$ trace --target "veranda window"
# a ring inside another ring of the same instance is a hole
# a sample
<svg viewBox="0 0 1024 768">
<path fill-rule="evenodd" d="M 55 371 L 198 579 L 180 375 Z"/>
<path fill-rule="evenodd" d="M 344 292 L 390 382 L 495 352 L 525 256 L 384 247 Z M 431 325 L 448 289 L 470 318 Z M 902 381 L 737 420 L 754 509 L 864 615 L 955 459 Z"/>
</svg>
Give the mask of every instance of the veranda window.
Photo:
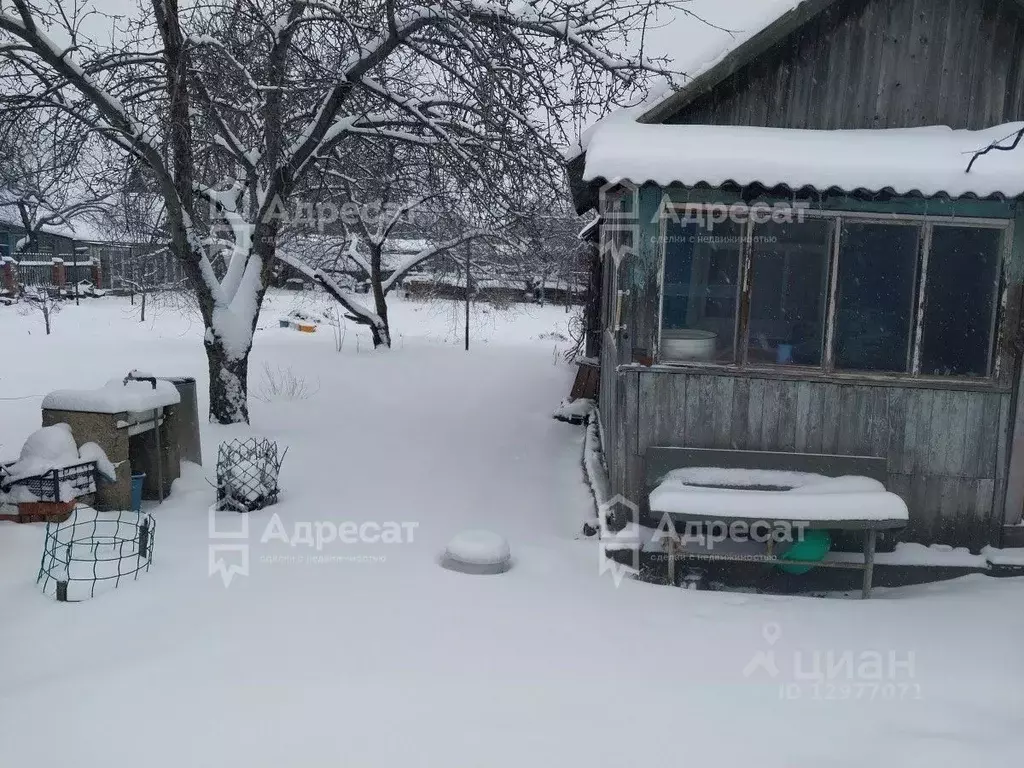
<svg viewBox="0 0 1024 768">
<path fill-rule="evenodd" d="M 908 372 L 910 363 L 910 339 L 913 317 L 916 270 L 921 229 L 917 226 L 846 222 L 843 226 L 839 253 L 835 345 L 836 369 L 846 370 Z"/>
<path fill-rule="evenodd" d="M 768 363 L 818 366 L 822 363 L 828 278 L 833 223 L 827 220 L 817 219 L 805 223 L 769 224 L 756 227 L 752 244 L 749 334 L 747 341 L 747 360 Z"/>
<path fill-rule="evenodd" d="M 681 222 L 671 214 L 665 224 L 661 359 L 761 367 L 800 367 L 828 372 L 934 376 L 987 377 L 992 375 L 1003 257 L 1009 240 L 1008 223 L 992 220 L 934 220 L 911 216 L 882 220 L 861 215 L 819 212 L 766 221 L 751 217 L 710 225 L 690 213 Z"/>
<path fill-rule="evenodd" d="M 734 222 L 716 222 L 700 217 L 685 217 L 667 223 L 665 230 L 665 260 L 663 280 L 662 325 L 662 350 L 664 355 L 677 359 L 725 362 L 734 362 L 739 285 L 739 268 L 743 237 L 743 226 Z"/>
<path fill-rule="evenodd" d="M 924 305 L 920 369 L 923 375 L 943 375 L 987 376 L 990 364 L 998 302 L 999 266 L 1003 233 L 1000 229 L 936 225 L 932 230 Z"/>
</svg>

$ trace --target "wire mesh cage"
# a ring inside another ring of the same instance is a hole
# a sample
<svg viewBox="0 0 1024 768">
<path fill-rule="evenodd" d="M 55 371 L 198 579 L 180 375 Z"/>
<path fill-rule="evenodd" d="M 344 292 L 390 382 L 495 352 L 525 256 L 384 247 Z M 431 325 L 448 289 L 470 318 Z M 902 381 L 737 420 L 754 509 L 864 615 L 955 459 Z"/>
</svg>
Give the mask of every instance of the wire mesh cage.
<svg viewBox="0 0 1024 768">
<path fill-rule="evenodd" d="M 244 512 L 254 511 L 276 503 L 279 493 L 278 478 L 287 448 L 281 453 L 276 443 L 262 438 L 228 440 L 219 446 L 217 466 L 217 509 Z"/>
<path fill-rule="evenodd" d="M 156 522 L 152 515 L 134 512 L 100 512 L 80 504 L 66 521 L 47 524 L 44 549 L 37 578 L 44 592 L 62 602 L 75 602 L 91 598 L 103 591 L 115 588 L 125 579 L 136 580 L 140 573 L 148 571 L 152 562 Z"/>
<path fill-rule="evenodd" d="M 14 487 L 25 487 L 40 502 L 66 502 L 96 492 L 96 474 L 97 470 L 95 461 L 88 461 L 49 471 L 41 475 L 10 480 L 10 476 L 0 470 L 0 490 L 8 492 Z"/>
</svg>

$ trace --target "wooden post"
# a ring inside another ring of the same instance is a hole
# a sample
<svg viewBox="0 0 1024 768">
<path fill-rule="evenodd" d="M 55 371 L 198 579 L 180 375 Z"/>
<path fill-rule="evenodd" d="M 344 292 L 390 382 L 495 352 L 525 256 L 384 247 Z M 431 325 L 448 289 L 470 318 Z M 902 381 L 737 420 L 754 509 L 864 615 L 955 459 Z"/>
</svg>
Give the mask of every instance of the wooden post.
<svg viewBox="0 0 1024 768">
<path fill-rule="evenodd" d="M 469 351 L 470 347 L 470 276 L 471 256 L 469 240 L 466 244 L 465 273 L 465 351 Z"/>
<path fill-rule="evenodd" d="M 862 599 L 870 599 L 872 588 L 874 560 L 876 545 L 876 530 L 870 527 L 865 533 L 864 555 L 865 559 L 862 592 Z"/>
</svg>

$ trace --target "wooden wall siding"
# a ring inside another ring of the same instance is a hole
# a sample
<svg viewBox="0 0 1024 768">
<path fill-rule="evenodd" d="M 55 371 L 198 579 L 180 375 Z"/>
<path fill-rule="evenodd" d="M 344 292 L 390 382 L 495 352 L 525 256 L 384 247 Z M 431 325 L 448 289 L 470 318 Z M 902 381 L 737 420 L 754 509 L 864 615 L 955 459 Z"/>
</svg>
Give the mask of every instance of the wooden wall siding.
<svg viewBox="0 0 1024 768">
<path fill-rule="evenodd" d="M 617 487 L 623 492 L 644 493 L 642 458 L 650 445 L 780 451 L 887 457 L 890 488 L 903 497 L 911 511 L 911 525 L 902 537 L 907 540 L 978 546 L 990 540 L 994 503 L 999 508 L 996 523 L 1002 523 L 999 501 L 1005 484 L 1006 442 L 1010 397 L 1008 393 L 951 391 L 777 380 L 710 374 L 629 371 L 619 375 L 628 389 L 636 386 L 636 396 L 624 395 L 622 418 L 631 421 L 629 408 L 636 407 L 636 426 L 626 428 L 627 454 L 621 463 L 628 470 Z"/>
<path fill-rule="evenodd" d="M 713 90 L 690 103 L 668 122 L 823 129 L 892 128 L 932 125 L 977 129 L 1024 118 L 1024 13 L 1018 0 L 841 0 L 764 55 L 741 69 Z"/>
</svg>

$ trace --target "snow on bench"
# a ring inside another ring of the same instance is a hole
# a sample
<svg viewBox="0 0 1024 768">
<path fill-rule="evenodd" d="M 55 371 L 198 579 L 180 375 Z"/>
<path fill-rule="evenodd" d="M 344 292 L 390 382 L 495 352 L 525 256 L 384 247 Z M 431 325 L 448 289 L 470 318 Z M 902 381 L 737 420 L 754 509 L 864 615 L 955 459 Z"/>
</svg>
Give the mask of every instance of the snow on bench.
<svg viewBox="0 0 1024 768">
<path fill-rule="evenodd" d="M 710 467 L 687 467 L 669 471 L 648 495 L 651 512 L 673 515 L 728 520 L 796 520 L 814 523 L 831 523 L 845 528 L 855 523 L 860 527 L 896 527 L 907 524 L 908 509 L 900 497 L 887 491 L 882 483 L 872 478 L 854 475 L 830 477 L 815 473 L 780 470 Z"/>
<path fill-rule="evenodd" d="M 878 530 L 903 528 L 908 522 L 908 509 L 900 497 L 886 490 L 883 481 L 888 475 L 885 457 L 856 456 L 717 449 L 658 447 L 650 447 L 645 454 L 645 472 L 650 510 L 677 520 L 706 523 L 735 523 L 786 522 L 812 528 L 863 532 L 863 563 L 816 563 L 822 565 L 863 569 L 862 597 L 869 598 L 872 590 L 873 571 Z M 750 560 L 748 553 L 715 552 L 702 556 L 708 560 Z M 778 562 L 769 539 L 764 561 Z"/>
</svg>

